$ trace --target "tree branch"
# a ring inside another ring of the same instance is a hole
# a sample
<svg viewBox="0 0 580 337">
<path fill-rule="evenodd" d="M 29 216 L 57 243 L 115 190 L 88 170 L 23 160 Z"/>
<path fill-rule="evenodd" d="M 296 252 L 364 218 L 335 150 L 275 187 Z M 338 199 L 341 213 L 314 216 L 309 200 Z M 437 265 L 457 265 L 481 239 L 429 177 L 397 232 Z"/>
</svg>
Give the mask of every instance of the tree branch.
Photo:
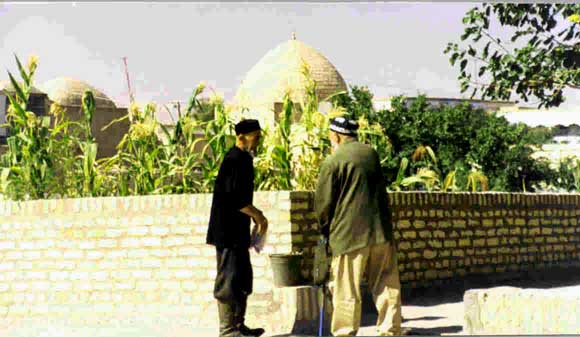
<svg viewBox="0 0 580 337">
<path fill-rule="evenodd" d="M 490 85 L 489 83 L 486 83 L 474 81 L 469 81 L 468 83 L 483 87 L 486 87 Z"/>
<path fill-rule="evenodd" d="M 486 31 L 488 30 L 482 30 L 482 33 L 486 36 L 501 48 L 507 53 L 513 56 L 512 52 L 511 52 L 507 49 L 500 43 L 498 42 L 496 38 L 495 38 L 490 34 Z"/>
<path fill-rule="evenodd" d="M 554 41 L 559 45 L 565 47 L 574 47 L 575 44 L 567 44 L 563 41 L 560 41 L 557 36 L 558 35 L 545 32 L 540 33 L 544 36 L 544 38 L 548 39 L 551 37 L 553 38 L 553 42 Z"/>
<path fill-rule="evenodd" d="M 482 57 L 467 55 L 473 59 L 481 61 L 488 65 L 489 65 L 489 62 L 486 60 L 482 58 L 480 58 Z"/>
</svg>

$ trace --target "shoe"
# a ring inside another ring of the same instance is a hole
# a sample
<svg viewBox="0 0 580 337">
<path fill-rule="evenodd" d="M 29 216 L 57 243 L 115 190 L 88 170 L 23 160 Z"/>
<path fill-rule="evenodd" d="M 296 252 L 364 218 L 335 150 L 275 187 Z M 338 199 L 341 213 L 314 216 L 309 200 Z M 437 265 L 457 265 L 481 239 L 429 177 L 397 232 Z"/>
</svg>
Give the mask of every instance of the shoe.
<svg viewBox="0 0 580 337">
<path fill-rule="evenodd" d="M 218 301 L 219 327 L 219 337 L 243 337 L 236 324 L 236 313 L 234 304 L 220 302 Z"/>
<path fill-rule="evenodd" d="M 258 337 L 265 333 L 265 330 L 262 328 L 257 328 L 253 329 L 249 328 L 243 324 L 238 327 L 238 328 L 240 332 L 243 336 L 251 336 Z"/>
<path fill-rule="evenodd" d="M 235 318 L 234 320 L 237 327 L 240 332 L 243 336 L 252 337 L 258 337 L 265 333 L 265 330 L 262 328 L 258 328 L 252 329 L 248 327 L 244 324 L 247 304 L 247 295 L 239 300 L 236 304 Z"/>
</svg>

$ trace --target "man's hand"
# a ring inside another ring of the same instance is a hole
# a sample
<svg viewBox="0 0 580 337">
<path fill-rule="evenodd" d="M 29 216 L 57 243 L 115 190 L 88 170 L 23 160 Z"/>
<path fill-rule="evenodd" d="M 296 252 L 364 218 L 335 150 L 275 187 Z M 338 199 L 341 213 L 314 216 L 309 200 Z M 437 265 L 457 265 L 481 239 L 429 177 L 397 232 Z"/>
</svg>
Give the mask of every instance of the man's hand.
<svg viewBox="0 0 580 337">
<path fill-rule="evenodd" d="M 239 210 L 241 212 L 251 217 L 254 221 L 258 227 L 258 233 L 263 236 L 266 232 L 268 227 L 268 221 L 264 215 L 263 216 L 263 212 L 252 205 L 249 205 Z"/>
<path fill-rule="evenodd" d="M 268 221 L 261 211 L 259 211 L 257 215 L 256 213 L 256 217 L 253 218 L 255 222 L 258 227 L 258 232 L 260 236 L 263 236 L 266 232 L 268 228 Z"/>
</svg>

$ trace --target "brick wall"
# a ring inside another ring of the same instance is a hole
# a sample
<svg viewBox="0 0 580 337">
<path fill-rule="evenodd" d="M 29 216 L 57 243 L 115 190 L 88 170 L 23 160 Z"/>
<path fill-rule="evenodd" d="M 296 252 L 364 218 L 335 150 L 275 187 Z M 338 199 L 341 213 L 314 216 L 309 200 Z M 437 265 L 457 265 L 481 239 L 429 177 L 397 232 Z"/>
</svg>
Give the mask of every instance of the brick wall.
<svg viewBox="0 0 580 337">
<path fill-rule="evenodd" d="M 519 194 L 497 193 L 436 193 L 402 192 L 390 194 L 390 202 L 395 229 L 394 236 L 397 242 L 399 266 L 402 282 L 410 287 L 423 286 L 457 277 L 472 275 L 537 270 L 556 265 L 579 262 L 580 238 L 580 194 Z M 293 210 L 292 216 L 293 224 L 298 224 L 301 229 L 293 233 L 295 240 L 303 240 L 301 246 L 311 258 L 315 221 L 312 215 L 312 193 L 295 193 L 292 198 Z"/>
<path fill-rule="evenodd" d="M 0 320 L 6 322 L 24 317 L 59 318 L 85 324 L 114 317 L 125 320 L 165 320 L 194 327 L 217 328 L 217 309 L 212 294 L 215 271 L 215 250 L 204 244 L 212 195 L 186 195 L 54 200 L 22 202 L 0 202 Z M 399 265 L 403 282 L 410 286 L 476 273 L 493 273 L 541 268 L 551 265 L 578 261 L 580 230 L 578 223 L 580 195 L 392 193 L 391 202 L 399 250 Z M 268 254 L 303 250 L 307 257 L 304 268 L 310 269 L 313 246 L 318 236 L 311 192 L 261 192 L 255 194 L 256 206 L 264 210 L 271 223 L 267 247 L 262 254 L 251 253 L 254 270 L 254 291 L 248 311 L 248 324 L 271 326 L 270 331 L 287 332 L 293 323 L 279 324 L 296 319 L 288 314 L 304 317 L 315 313 L 314 292 L 290 293 L 274 288 Z M 292 305 L 309 306 L 308 314 L 293 312 Z"/>
<path fill-rule="evenodd" d="M 211 203 L 211 195 L 150 196 L 140 197 L 80 199 L 16 202 L 0 202 L 0 321 L 34 317 L 48 317 L 86 324 L 115 317 L 126 321 L 138 319 L 167 320 L 197 327 L 217 327 L 217 309 L 212 294 L 215 271 L 215 248 L 204 244 Z M 273 193 L 256 193 L 256 203 L 272 221 L 268 247 L 265 254 L 253 254 L 255 285 L 249 317 L 262 317 L 278 309 L 279 304 L 272 299 L 272 278 L 266 253 L 290 253 L 290 200 L 288 192 Z"/>
</svg>

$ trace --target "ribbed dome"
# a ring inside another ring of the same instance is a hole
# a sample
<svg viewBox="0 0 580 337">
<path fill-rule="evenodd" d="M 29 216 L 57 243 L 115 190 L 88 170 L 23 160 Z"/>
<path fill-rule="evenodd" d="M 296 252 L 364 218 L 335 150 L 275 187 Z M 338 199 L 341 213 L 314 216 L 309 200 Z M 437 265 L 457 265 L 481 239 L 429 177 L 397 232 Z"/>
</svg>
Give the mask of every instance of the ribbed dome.
<svg viewBox="0 0 580 337">
<path fill-rule="evenodd" d="M 47 93 L 50 100 L 62 106 L 71 107 L 80 107 L 82 104 L 82 94 L 87 90 L 91 90 L 95 98 L 96 108 L 116 108 L 115 103 L 103 93 L 85 82 L 67 77 L 61 77 L 45 82 L 40 88 Z"/>
<path fill-rule="evenodd" d="M 297 103 L 302 101 L 305 96 L 304 79 L 301 69 L 303 60 L 309 65 L 312 78 L 316 81 L 318 98 L 322 100 L 337 92 L 347 90 L 345 81 L 331 62 L 319 52 L 312 47 L 298 40 L 294 37 L 290 40 L 282 43 L 271 50 L 248 72 L 237 93 L 235 99 L 238 104 L 249 108 L 265 106 L 270 106 L 276 102 L 282 102 L 286 90 L 290 87 L 292 100 Z"/>
</svg>

